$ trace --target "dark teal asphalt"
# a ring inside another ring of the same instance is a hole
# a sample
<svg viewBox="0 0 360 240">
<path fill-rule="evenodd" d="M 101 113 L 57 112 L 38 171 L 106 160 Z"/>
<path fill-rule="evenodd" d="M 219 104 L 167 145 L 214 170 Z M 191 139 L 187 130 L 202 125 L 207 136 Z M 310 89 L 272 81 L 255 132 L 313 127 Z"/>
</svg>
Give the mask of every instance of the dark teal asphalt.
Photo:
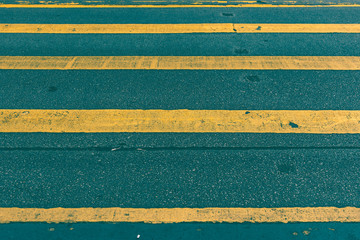
<svg viewBox="0 0 360 240">
<path fill-rule="evenodd" d="M 360 238 L 360 234 L 358 224 L 324 223 L 277 224 L 214 224 L 210 223 L 162 224 L 144 224 L 140 223 L 132 224 L 127 223 L 109 224 L 100 223 L 96 224 L 12 224 L 0 225 L 0 236 L 12 236 L 5 239 L 14 240 L 22 239 L 33 240 L 38 240 L 40 235 L 44 239 L 69 240 L 97 240 L 101 239 L 112 240 L 138 240 L 148 240 L 171 239 L 184 240 L 195 239 L 199 240 L 218 239 L 230 240 L 237 239 L 255 239 L 266 240 L 271 239 L 302 240 L 306 239 L 317 240 L 355 240 Z"/>
<path fill-rule="evenodd" d="M 358 8 L 339 7 L 333 8 L 300 8 L 295 8 L 115 8 L 93 9 L 95 8 L 71 9 L 56 9 L 26 8 L 22 9 L 14 8 L 0 8 L 0 23 L 40 23 L 85 24 L 96 23 L 100 24 L 141 23 L 208 23 L 302 23 L 359 23 L 360 15 Z"/>
<path fill-rule="evenodd" d="M 360 106 L 359 95 L 360 71 L 149 71 L 143 70 L 111 71 L 55 71 L 1 70 L 0 75 L 0 107 L 6 109 L 139 109 L 194 109 L 261 110 L 265 109 L 270 110 L 358 110 Z"/>
<path fill-rule="evenodd" d="M 130 56 L 134 55 L 145 56 L 360 56 L 360 34 L 297 34 L 281 33 L 269 34 L 265 33 L 257 34 L 216 33 L 214 34 L 120 34 L 92 34 L 88 35 L 78 34 L 9 34 L 3 35 L 0 41 L 0 55 L 25 56 L 71 56 L 75 55 L 80 56 L 119 56 L 123 55 Z"/>
<path fill-rule="evenodd" d="M 356 134 L 337 135 L 333 134 L 249 134 L 141 133 L 61 134 L 39 133 L 0 133 L 0 207 L 233 207 L 275 207 L 360 206 L 360 136 Z M 360 110 L 359 91 L 360 71 L 128 71 L 58 71 L 0 70 L 0 109 L 191 109 Z M 136 35 L 22 34 L 0 34 L 0 55 L 22 56 L 117 55 L 259 56 L 263 55 L 276 56 L 360 56 L 359 34 L 143 34 Z M 0 224 L 0 239 L 136 239 L 137 235 L 144 239 L 360 239 L 360 224 L 320 223 L 266 224 L 214 224 L 210 223 L 168 224 L 62 224 Z M 0 23 L 214 23 L 218 22 L 261 23 L 360 23 L 360 12 L 359 8 L 263 8 L 124 9 L 8 9 L 0 8 Z M 310 231 L 310 235 L 304 235 L 303 230 Z"/>
<path fill-rule="evenodd" d="M 1 156 L 0 170 L 2 174 L 1 206 L 6 207 L 14 206 L 47 208 L 54 207 L 163 207 L 305 207 L 333 206 L 338 207 L 354 206 L 360 207 L 360 174 L 359 149 L 252 149 L 248 150 L 228 149 L 178 149 L 174 148 L 155 150 L 144 149 L 122 150 L 120 142 L 115 148 L 121 148 L 116 151 L 108 151 L 74 149 L 56 150 L 45 150 L 31 149 L 11 151 L 3 150 Z"/>
</svg>

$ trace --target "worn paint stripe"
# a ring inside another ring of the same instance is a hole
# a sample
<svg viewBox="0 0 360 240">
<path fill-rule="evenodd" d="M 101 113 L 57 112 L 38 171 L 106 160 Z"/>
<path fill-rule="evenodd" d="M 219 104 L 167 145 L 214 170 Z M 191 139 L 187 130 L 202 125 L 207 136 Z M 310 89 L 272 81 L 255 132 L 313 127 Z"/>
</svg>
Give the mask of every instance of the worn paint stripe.
<svg viewBox="0 0 360 240">
<path fill-rule="evenodd" d="M 238 23 L 234 24 L 230 23 L 205 23 L 201 24 L 0 24 L 0 33 L 37 33 L 84 34 L 153 34 L 180 33 L 360 33 L 360 24 L 265 24 L 261 23 L 253 24 L 242 24 Z"/>
<path fill-rule="evenodd" d="M 284 4 L 280 5 L 268 4 L 257 4 L 249 3 L 245 4 L 240 2 L 239 4 L 226 4 L 222 3 L 206 4 L 167 4 L 169 5 L 164 4 L 150 5 L 152 4 L 126 5 L 92 5 L 90 4 L 88 5 L 72 3 L 66 4 L 51 4 L 53 3 L 45 4 L 0 4 L 0 8 L 309 8 L 345 7 L 360 7 L 360 4 L 336 4 L 300 5 Z M 257 1 L 252 1 L 255 3 Z"/>
<path fill-rule="evenodd" d="M 360 133 L 360 111 L 345 111 L 341 110 L 337 111 L 328 110 L 324 111 L 296 110 L 256 110 L 252 111 L 236 110 L 35 110 L 31 109 L 15 110 L 10 110 L 4 109 L 0 111 L 0 132 L 239 132 L 262 133 L 322 133 L 326 134 L 337 133 Z"/>
<path fill-rule="evenodd" d="M 360 209 L 353 207 L 338 208 L 334 207 L 296 207 L 292 208 L 151 208 L 147 209 L 143 208 L 53 208 L 49 209 L 35 208 L 0 208 L 0 223 L 21 222 L 53 222 L 57 223 L 72 222 L 135 222 L 158 223 L 200 222 L 225 222 L 238 223 L 247 222 L 256 223 L 279 222 L 360 222 Z"/>
<path fill-rule="evenodd" d="M 124 69 L 165 70 L 267 70 L 360 70 L 360 57 L 356 56 L 0 56 L 0 69 L 33 69 L 64 70 L 78 70 L 82 69 L 97 70 Z"/>
</svg>

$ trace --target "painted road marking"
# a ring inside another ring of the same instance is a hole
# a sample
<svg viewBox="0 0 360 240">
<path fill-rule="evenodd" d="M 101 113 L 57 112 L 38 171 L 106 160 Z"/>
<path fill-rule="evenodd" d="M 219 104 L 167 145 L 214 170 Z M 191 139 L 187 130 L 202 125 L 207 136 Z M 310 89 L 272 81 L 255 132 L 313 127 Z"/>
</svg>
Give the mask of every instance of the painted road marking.
<svg viewBox="0 0 360 240">
<path fill-rule="evenodd" d="M 0 56 L 0 69 L 15 69 L 74 70 L 86 69 L 93 70 L 128 69 L 161 70 L 360 70 L 360 57 L 356 56 Z"/>
<path fill-rule="evenodd" d="M 317 8 L 340 7 L 360 7 L 360 4 L 333 4 L 311 5 L 294 5 L 284 4 L 280 5 L 266 4 L 253 4 L 258 1 L 250 1 L 252 2 L 245 3 L 239 2 L 239 4 L 233 4 L 215 3 L 214 5 L 208 4 L 180 4 L 182 5 L 176 4 L 163 5 L 165 4 L 151 5 L 142 4 L 136 5 L 91 5 L 86 5 L 74 3 L 54 4 L 50 2 L 49 4 L 0 4 L 0 8 Z"/>
<path fill-rule="evenodd" d="M 202 24 L 0 24 L 0 33 L 36 33 L 81 34 L 145 34 L 188 33 L 360 33 L 360 24 L 267 24 L 259 23 L 255 24 L 227 23 L 204 23 Z"/>
<path fill-rule="evenodd" d="M 315 133 L 329 134 L 336 133 L 340 134 L 349 133 L 360 133 L 360 111 L 347 111 L 341 110 L 335 111 L 329 110 L 321 111 L 299 110 L 247 110 L 249 111 L 241 110 L 42 110 L 24 109 L 22 110 L 4 109 L 0 111 L 0 132 L 117 132 L 238 132 L 261 133 Z"/>
<path fill-rule="evenodd" d="M 256 223 L 279 222 L 360 222 L 360 209 L 353 207 L 338 208 L 334 207 L 296 207 L 292 208 L 150 208 L 146 209 L 142 208 L 53 208 L 49 209 L 35 208 L 0 208 L 0 223 L 21 222 L 52 222 L 56 223 L 79 222 L 135 222 L 158 223 L 200 222 L 223 222 L 238 223 L 247 222 Z"/>
</svg>

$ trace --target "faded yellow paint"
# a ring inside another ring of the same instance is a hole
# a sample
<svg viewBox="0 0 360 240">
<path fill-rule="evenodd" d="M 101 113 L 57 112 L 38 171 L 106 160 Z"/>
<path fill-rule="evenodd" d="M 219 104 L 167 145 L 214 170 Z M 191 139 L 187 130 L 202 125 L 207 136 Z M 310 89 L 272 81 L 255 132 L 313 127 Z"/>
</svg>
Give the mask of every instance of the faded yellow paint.
<svg viewBox="0 0 360 240">
<path fill-rule="evenodd" d="M 21 222 L 52 222 L 56 223 L 79 222 L 134 222 L 157 223 L 201 222 L 219 222 L 240 223 L 245 222 L 258 223 L 281 222 L 287 223 L 290 222 L 360 222 L 360 209 L 353 207 L 338 208 L 334 207 L 296 207 L 292 208 L 151 208 L 147 209 L 143 208 L 54 208 L 50 209 L 34 208 L 0 208 L 0 223 Z"/>
<path fill-rule="evenodd" d="M 234 32 L 233 25 L 234 24 L 229 23 L 225 24 L 0 24 L 0 32 L 3 33 L 62 33 L 89 34 L 93 33 L 106 34 L 137 33 L 217 33 Z"/>
<path fill-rule="evenodd" d="M 236 110 L 35 110 L 31 109 L 15 110 L 10 110 L 4 109 L 0 111 L 0 132 L 117 132 L 241 132 L 264 133 L 318 133 L 329 134 L 360 133 L 360 111 L 334 111 L 330 110 L 324 111 L 282 110 L 278 111 L 274 110 L 256 110 L 252 111 Z"/>
<path fill-rule="evenodd" d="M 239 23 L 233 25 L 237 33 L 360 33 L 360 24 L 264 24 L 260 23 L 254 24 L 237 24 Z"/>
<path fill-rule="evenodd" d="M 182 33 L 360 33 L 360 24 L 265 24 L 261 23 L 255 24 L 242 24 L 238 23 L 234 24 L 230 23 L 205 23 L 201 24 L 0 24 L 0 33 L 34 33 L 71 34 L 69 33 L 78 34 L 137 34 L 141 33 L 146 34 L 159 34 Z"/>
<path fill-rule="evenodd" d="M 70 3 L 58 4 L 60 3 L 28 4 L 0 4 L 0 8 L 309 8 L 345 7 L 360 7 L 360 4 L 333 4 L 311 5 L 300 5 L 284 4 L 280 5 L 266 4 L 253 4 L 254 1 L 249 1 L 249 3 L 245 3 L 239 2 L 239 4 L 212 4 L 214 5 L 206 4 L 196 4 L 196 3 L 189 5 L 170 4 L 166 5 L 157 4 L 157 5 L 146 4 L 132 5 L 111 5 L 91 4 L 87 5 Z"/>
<path fill-rule="evenodd" d="M 356 56 L 0 56 L 0 69 L 33 69 L 74 70 L 78 69 L 105 70 L 115 69 L 174 70 L 275 70 L 360 70 L 360 57 Z"/>
</svg>

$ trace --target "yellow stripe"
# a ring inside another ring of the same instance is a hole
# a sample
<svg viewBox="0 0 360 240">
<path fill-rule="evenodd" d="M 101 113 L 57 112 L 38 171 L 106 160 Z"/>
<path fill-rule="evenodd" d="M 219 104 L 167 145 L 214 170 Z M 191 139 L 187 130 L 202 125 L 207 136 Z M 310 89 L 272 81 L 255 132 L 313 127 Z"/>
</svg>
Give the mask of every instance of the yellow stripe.
<svg viewBox="0 0 360 240">
<path fill-rule="evenodd" d="M 0 24 L 0 32 L 3 33 L 77 33 L 75 34 L 84 33 L 99 33 L 104 34 L 117 33 L 219 33 L 234 32 L 233 24 L 227 23 L 229 24 Z M 357 30 L 360 32 L 360 23 Z"/>
<path fill-rule="evenodd" d="M 138 5 L 90 5 L 74 4 L 76 3 L 70 4 L 51 4 L 53 3 L 45 4 L 0 4 L 0 8 L 308 8 L 331 7 L 360 7 L 360 4 L 341 4 L 307 5 L 293 5 L 285 4 L 281 5 L 263 4 L 250 4 L 252 3 L 244 4 L 240 2 L 236 4 L 227 5 L 229 4 L 216 5 L 216 3 L 213 5 L 206 4 L 204 5 L 200 4 L 186 5 L 170 4 L 172 5 L 148 5 L 144 4 Z"/>
<path fill-rule="evenodd" d="M 128 34 L 132 33 L 134 34 L 145 33 L 143 34 L 166 33 L 360 33 L 360 24 L 264 24 L 260 23 L 256 24 L 243 24 L 221 23 L 206 23 L 202 24 L 0 24 L 0 33 L 62 33 L 89 34 Z"/>
<path fill-rule="evenodd" d="M 345 111 L 341 110 L 337 111 L 313 111 L 291 110 L 258 110 L 254 111 L 232 110 L 24 110 L 6 110 L 0 110 L 0 132 L 242 132 L 265 133 L 320 133 L 327 134 L 336 133 L 340 134 L 349 133 L 360 133 L 360 111 Z"/>
<path fill-rule="evenodd" d="M 67 70 L 84 69 L 99 70 L 120 69 L 175 70 L 275 70 L 360 70 L 360 57 L 356 56 L 110 56 L 14 56 L 0 56 L 0 69 L 40 69 Z"/>
<path fill-rule="evenodd" d="M 152 208 L 148 209 L 140 208 L 54 208 L 50 209 L 32 208 L 0 208 L 0 223 L 21 222 L 53 222 L 57 223 L 72 222 L 135 222 L 158 223 L 200 222 L 226 222 L 235 223 L 249 222 L 256 223 L 279 222 L 360 222 L 360 209 L 353 207 L 338 208 L 334 207 L 295 207 L 293 208 L 169 208 Z"/>
</svg>

